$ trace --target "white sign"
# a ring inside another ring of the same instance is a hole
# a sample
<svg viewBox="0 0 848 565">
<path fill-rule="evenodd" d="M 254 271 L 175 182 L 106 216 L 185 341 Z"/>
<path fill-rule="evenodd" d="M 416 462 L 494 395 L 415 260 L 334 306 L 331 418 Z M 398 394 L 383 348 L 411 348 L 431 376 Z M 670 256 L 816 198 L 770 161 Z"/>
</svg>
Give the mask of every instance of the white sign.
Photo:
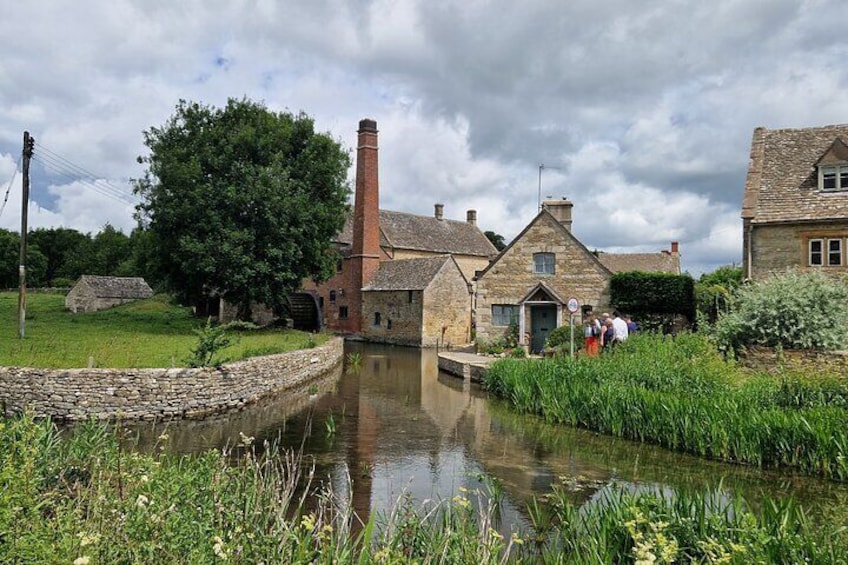
<svg viewBox="0 0 848 565">
<path fill-rule="evenodd" d="M 572 297 L 567 300 L 567 308 L 569 312 L 573 314 L 577 312 L 580 307 L 579 302 L 576 298 Z"/>
</svg>

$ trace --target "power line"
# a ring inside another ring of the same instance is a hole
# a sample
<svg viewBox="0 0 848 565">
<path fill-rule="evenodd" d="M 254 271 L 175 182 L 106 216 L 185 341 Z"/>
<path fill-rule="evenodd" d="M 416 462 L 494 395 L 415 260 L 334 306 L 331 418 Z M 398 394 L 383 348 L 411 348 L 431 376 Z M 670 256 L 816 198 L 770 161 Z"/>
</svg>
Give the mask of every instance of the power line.
<svg viewBox="0 0 848 565">
<path fill-rule="evenodd" d="M 1 207 L 0 205 L 0 216 L 1 216 L 7 204 L 11 189 L 13 183 L 20 168 L 21 162 L 23 155 L 18 158 L 15 169 L 7 187 L 7 188 L 3 202 Z"/>
</svg>

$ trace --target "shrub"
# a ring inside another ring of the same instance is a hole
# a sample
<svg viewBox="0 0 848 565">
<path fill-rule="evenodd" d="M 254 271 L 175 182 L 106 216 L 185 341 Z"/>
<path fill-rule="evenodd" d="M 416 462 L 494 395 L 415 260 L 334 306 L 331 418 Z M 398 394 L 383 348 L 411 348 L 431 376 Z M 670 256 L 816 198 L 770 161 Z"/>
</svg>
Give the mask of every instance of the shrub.
<svg viewBox="0 0 848 565">
<path fill-rule="evenodd" d="M 713 334 L 720 348 L 736 353 L 740 348 L 755 345 L 791 349 L 811 349 L 829 351 L 845 348 L 848 343 L 848 285 L 842 280 L 816 271 L 807 273 L 789 272 L 741 287 L 732 300 L 730 312 L 719 318 L 713 330 Z"/>
</svg>

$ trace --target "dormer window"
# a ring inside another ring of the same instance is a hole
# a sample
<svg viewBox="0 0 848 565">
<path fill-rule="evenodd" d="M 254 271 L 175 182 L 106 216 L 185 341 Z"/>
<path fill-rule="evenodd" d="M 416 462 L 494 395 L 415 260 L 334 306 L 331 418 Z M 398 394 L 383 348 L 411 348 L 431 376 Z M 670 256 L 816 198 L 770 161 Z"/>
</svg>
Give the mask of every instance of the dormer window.
<svg viewBox="0 0 848 565">
<path fill-rule="evenodd" d="M 816 164 L 818 171 L 818 186 L 821 191 L 829 192 L 834 191 L 848 191 L 848 147 L 841 139 L 837 138 L 832 144 L 826 153 L 820 158 Z"/>
</svg>

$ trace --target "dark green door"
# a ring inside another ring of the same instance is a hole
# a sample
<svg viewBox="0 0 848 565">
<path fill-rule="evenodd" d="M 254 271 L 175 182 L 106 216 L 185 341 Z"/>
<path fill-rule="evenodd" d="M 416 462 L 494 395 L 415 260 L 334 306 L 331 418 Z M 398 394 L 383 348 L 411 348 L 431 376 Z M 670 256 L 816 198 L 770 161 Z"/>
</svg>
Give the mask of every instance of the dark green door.
<svg viewBox="0 0 848 565">
<path fill-rule="evenodd" d="M 531 352 L 539 352 L 543 348 L 546 341 L 552 330 L 556 328 L 556 319 L 557 309 L 556 305 L 540 305 L 531 307 Z"/>
</svg>

